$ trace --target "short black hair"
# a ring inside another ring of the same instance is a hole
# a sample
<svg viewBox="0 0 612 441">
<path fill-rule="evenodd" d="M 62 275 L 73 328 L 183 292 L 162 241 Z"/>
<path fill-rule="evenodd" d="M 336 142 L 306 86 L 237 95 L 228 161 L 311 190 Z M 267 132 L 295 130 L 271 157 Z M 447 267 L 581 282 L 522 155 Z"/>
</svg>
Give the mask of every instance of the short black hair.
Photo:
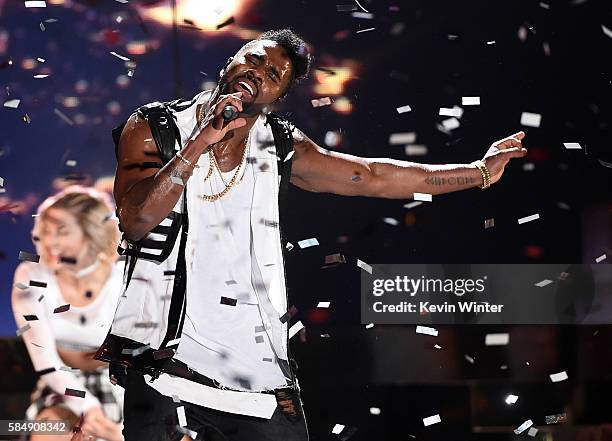
<svg viewBox="0 0 612 441">
<path fill-rule="evenodd" d="M 293 71 L 289 89 L 293 83 L 297 83 L 303 80 L 308 76 L 313 59 L 310 53 L 306 42 L 290 28 L 286 28 L 278 30 L 269 30 L 261 34 L 256 40 L 269 40 L 274 41 L 279 45 L 284 48 L 293 66 Z"/>
</svg>

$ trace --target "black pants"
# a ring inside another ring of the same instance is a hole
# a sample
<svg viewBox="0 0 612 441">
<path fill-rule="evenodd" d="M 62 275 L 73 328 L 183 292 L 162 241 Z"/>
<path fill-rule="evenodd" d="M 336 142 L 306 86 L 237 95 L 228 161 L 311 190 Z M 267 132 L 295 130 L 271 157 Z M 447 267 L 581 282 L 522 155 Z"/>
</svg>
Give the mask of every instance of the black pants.
<svg viewBox="0 0 612 441">
<path fill-rule="evenodd" d="M 197 440 L 218 441 L 308 441 L 308 434 L 301 399 L 297 396 L 298 410 L 298 417 L 292 421 L 277 407 L 271 419 L 265 419 L 219 411 L 185 402 L 175 403 L 171 398 L 161 394 L 147 384 L 145 379 L 132 369 L 128 369 L 124 400 L 124 425 L 123 434 L 126 441 L 178 441 L 184 436 L 180 430 L 176 408 L 180 406 L 184 406 L 188 429 L 197 432 Z"/>
</svg>

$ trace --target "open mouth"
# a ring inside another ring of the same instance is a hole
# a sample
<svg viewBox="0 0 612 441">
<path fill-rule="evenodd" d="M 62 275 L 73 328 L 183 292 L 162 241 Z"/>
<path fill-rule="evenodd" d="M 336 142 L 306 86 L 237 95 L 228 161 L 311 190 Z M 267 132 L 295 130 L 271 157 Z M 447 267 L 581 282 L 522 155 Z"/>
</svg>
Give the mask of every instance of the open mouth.
<svg viewBox="0 0 612 441">
<path fill-rule="evenodd" d="M 238 91 L 240 91 L 246 93 L 249 97 L 254 98 L 256 94 L 256 87 L 249 82 L 244 80 L 240 80 L 236 83 L 235 84 L 234 89 Z"/>
</svg>

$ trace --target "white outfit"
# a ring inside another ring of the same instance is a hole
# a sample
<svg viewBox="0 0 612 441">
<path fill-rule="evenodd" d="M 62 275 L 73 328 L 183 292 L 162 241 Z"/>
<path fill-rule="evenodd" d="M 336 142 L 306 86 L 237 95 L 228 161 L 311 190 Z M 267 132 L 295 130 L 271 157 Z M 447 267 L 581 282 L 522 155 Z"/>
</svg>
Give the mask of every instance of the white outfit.
<svg viewBox="0 0 612 441">
<path fill-rule="evenodd" d="M 115 264 L 107 281 L 95 299 L 87 305 L 81 307 L 71 306 L 67 312 L 53 313 L 55 308 L 69 303 L 62 297 L 54 272 L 40 263 L 22 262 L 16 271 L 15 284 L 29 285 L 29 281 L 47 282 L 47 287 L 29 287 L 23 290 L 18 289 L 12 303 L 13 311 L 18 328 L 29 325 L 30 329 L 25 331 L 22 336 L 35 370 L 40 371 L 50 368 L 56 368 L 53 372 L 44 374 L 39 378 L 37 389 L 47 386 L 60 395 L 64 394 L 67 388 L 85 391 L 85 398 L 64 395 L 65 406 L 78 415 L 100 404 L 99 400 L 88 391 L 83 381 L 70 371 L 59 369 L 66 367 L 56 349 L 60 347 L 87 352 L 96 350 L 102 344 L 111 324 L 121 290 L 123 263 Z M 122 405 L 123 397 L 123 389 L 117 386 L 111 386 L 116 399 Z M 27 321 L 24 316 L 37 316 L 34 320 Z M 110 381 L 106 376 L 103 381 Z"/>
</svg>

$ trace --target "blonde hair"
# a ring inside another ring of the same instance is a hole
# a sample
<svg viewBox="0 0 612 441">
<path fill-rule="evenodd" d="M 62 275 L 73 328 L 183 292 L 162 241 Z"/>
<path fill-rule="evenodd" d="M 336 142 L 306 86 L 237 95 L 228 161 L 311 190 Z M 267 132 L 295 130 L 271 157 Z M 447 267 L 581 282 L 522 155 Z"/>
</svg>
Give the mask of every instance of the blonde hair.
<svg viewBox="0 0 612 441">
<path fill-rule="evenodd" d="M 49 208 L 61 209 L 70 212 L 76 219 L 92 252 L 97 256 L 101 253 L 106 261 L 113 262 L 118 258 L 117 249 L 120 238 L 120 234 L 117 221 L 114 215 L 114 207 L 110 197 L 106 194 L 97 190 L 77 185 L 73 185 L 44 200 L 38 208 L 32 233 L 33 238 L 38 237 L 46 218 L 46 213 Z M 35 240 L 37 252 L 42 258 L 44 252 L 39 242 Z"/>
</svg>

